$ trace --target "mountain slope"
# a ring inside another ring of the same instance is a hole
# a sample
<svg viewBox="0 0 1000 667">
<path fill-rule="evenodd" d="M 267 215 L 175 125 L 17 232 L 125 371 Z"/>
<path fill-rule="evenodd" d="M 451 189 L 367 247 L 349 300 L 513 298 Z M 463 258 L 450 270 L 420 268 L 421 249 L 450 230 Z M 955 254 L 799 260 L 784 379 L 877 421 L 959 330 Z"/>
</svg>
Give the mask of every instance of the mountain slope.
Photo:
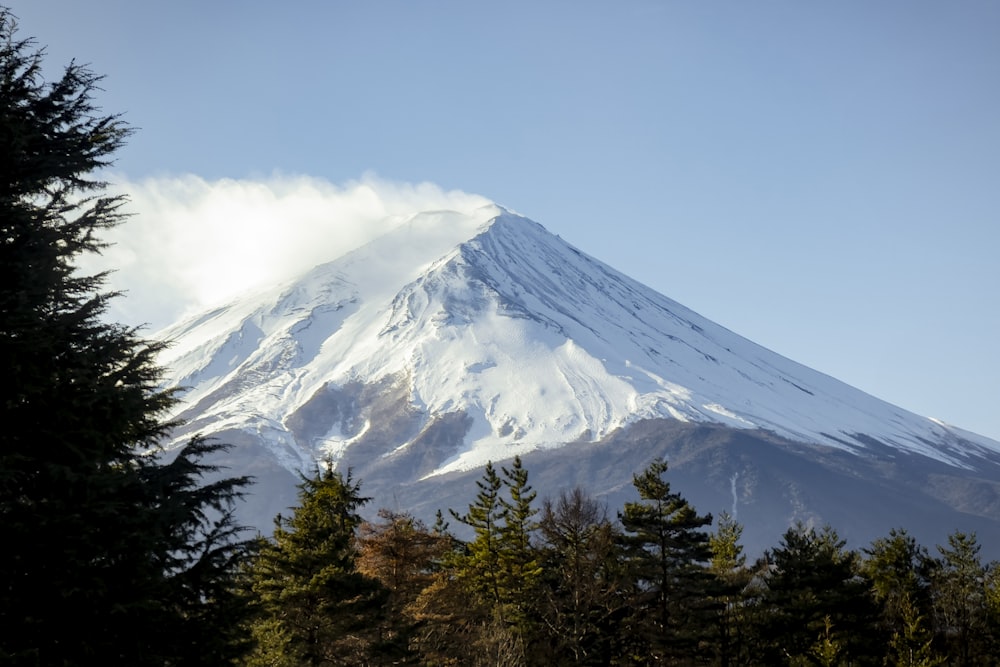
<svg viewBox="0 0 1000 667">
<path fill-rule="evenodd" d="M 468 215 L 444 211 L 415 214 L 380 239 L 304 274 L 300 279 L 179 324 L 163 334 L 176 343 L 164 361 L 175 383 L 187 387 L 181 417 L 190 422 L 177 436 L 196 430 L 219 435 L 241 446 L 232 463 L 241 469 L 252 459 L 275 479 L 327 457 L 359 469 L 379 500 L 406 487 L 433 489 L 486 463 L 519 454 L 538 458 L 569 481 L 575 457 L 604 446 L 639 447 L 637 462 L 650 459 L 656 446 L 631 444 L 629 433 L 641 425 L 679 423 L 711 425 L 727 432 L 753 434 L 775 451 L 799 451 L 799 461 L 838 453 L 859 468 L 904 457 L 927 475 L 930 468 L 961 477 L 993 469 L 1000 457 L 1000 443 L 909 413 L 754 344 L 575 249 L 531 221 L 491 205 Z M 602 486 L 626 487 L 634 468 L 608 471 Z M 787 524 L 794 504 L 786 498 L 778 520 Z"/>
</svg>

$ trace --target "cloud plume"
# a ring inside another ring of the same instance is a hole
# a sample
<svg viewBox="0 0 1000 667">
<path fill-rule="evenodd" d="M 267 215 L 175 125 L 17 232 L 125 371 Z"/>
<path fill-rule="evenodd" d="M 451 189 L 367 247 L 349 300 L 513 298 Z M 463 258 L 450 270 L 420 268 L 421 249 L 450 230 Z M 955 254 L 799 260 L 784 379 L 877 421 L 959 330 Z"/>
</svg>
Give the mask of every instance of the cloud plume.
<svg viewBox="0 0 1000 667">
<path fill-rule="evenodd" d="M 335 258 L 389 230 L 406 216 L 419 211 L 447 209 L 468 212 L 491 202 L 487 198 L 458 191 L 446 191 L 435 185 L 391 183 L 371 176 L 339 186 L 320 179 L 298 176 L 277 176 L 266 179 L 208 181 L 193 175 L 140 180 L 115 179 L 112 191 L 129 195 L 128 211 L 134 214 L 130 220 L 103 237 L 112 244 L 100 257 L 85 257 L 80 262 L 83 271 L 113 270 L 107 287 L 127 293 L 112 304 L 111 319 L 129 324 L 145 324 L 151 333 L 194 311 L 230 300 L 245 291 L 294 277 L 316 265 Z"/>
</svg>

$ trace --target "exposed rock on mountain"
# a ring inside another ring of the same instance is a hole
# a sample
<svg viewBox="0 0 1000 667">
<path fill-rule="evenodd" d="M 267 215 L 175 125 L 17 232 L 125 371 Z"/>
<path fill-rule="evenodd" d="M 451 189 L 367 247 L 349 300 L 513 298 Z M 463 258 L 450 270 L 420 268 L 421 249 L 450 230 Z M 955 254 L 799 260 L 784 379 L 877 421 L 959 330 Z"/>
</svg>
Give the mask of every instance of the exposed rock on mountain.
<svg viewBox="0 0 1000 667">
<path fill-rule="evenodd" d="M 731 511 L 745 524 L 748 548 L 771 547 L 791 521 L 830 522 L 856 546 L 903 525 L 928 544 L 941 543 L 952 529 L 978 530 L 983 542 L 1000 556 L 992 537 L 1000 521 L 1000 443 L 900 409 L 756 345 L 573 248 L 535 223 L 492 205 L 469 214 L 443 211 L 419 213 L 364 247 L 306 272 L 301 278 L 180 323 L 163 334 L 176 342 L 164 361 L 176 383 L 187 388 L 180 417 L 188 422 L 177 437 L 199 430 L 235 444 L 226 461 L 234 472 L 258 475 L 243 517 L 267 532 L 273 515 L 292 504 L 295 473 L 326 457 L 353 468 L 374 504 L 430 516 L 438 508 L 466 506 L 483 463 L 522 455 L 542 495 L 578 484 L 607 498 L 612 511 L 629 496 L 631 476 L 657 455 L 669 459 L 672 482 L 704 512 Z"/>
</svg>

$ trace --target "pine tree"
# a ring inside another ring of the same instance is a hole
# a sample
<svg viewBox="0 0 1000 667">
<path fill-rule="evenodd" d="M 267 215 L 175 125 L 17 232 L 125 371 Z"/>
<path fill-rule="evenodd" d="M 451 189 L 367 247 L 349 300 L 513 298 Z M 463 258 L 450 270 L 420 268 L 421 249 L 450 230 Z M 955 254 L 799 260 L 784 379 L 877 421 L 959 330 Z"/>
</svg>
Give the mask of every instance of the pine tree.
<svg viewBox="0 0 1000 667">
<path fill-rule="evenodd" d="M 945 663 L 945 659 L 936 653 L 933 644 L 934 637 L 925 618 L 911 601 L 908 595 L 904 595 L 897 607 L 900 619 L 899 626 L 893 633 L 889 642 L 889 649 L 885 664 L 895 667 L 936 667 Z"/>
<path fill-rule="evenodd" d="M 877 620 L 877 610 L 870 592 L 870 583 L 862 574 L 857 554 L 844 548 L 845 542 L 829 527 L 819 531 L 800 524 L 786 531 L 779 546 L 765 557 L 771 563 L 766 578 L 766 586 L 760 604 L 767 612 L 761 632 L 768 645 L 768 652 L 764 657 L 765 664 L 781 664 L 788 656 L 810 656 L 819 640 L 828 648 L 835 645 L 839 655 L 850 661 L 873 661 L 880 648 L 872 646 L 873 639 L 870 630 Z"/>
<path fill-rule="evenodd" d="M 712 623 L 711 577 L 706 566 L 710 559 L 709 535 L 702 529 L 711 524 L 712 515 L 699 515 L 692 506 L 663 479 L 668 463 L 658 458 L 632 480 L 641 500 L 627 503 L 619 517 L 625 533 L 626 556 L 637 587 L 633 605 L 633 624 L 636 636 L 645 642 L 644 659 L 650 663 L 674 660 L 694 660 Z"/>
<path fill-rule="evenodd" d="M 718 664 L 723 667 L 736 664 L 743 664 L 748 654 L 747 638 L 748 628 L 748 602 L 744 593 L 751 580 L 751 572 L 746 566 L 746 559 L 740 543 L 743 527 L 728 513 L 724 512 L 720 515 L 716 531 L 710 535 L 709 542 L 711 553 L 710 569 L 715 578 L 713 590 L 718 601 L 717 618 L 718 631 L 716 640 Z"/>
<path fill-rule="evenodd" d="M 298 505 L 290 517 L 276 517 L 273 539 L 263 544 L 249 574 L 251 594 L 258 602 L 258 615 L 255 625 L 255 635 L 272 637 L 272 645 L 260 647 L 249 663 L 263 665 L 292 656 L 300 665 L 366 665 L 378 658 L 381 648 L 378 634 L 388 593 L 377 581 L 358 572 L 355 532 L 362 521 L 357 511 L 368 499 L 360 496 L 360 485 L 353 480 L 350 472 L 345 476 L 333 470 L 332 463 L 327 462 L 325 467 L 299 483 Z"/>
<path fill-rule="evenodd" d="M 947 648 L 947 652 L 961 667 L 985 664 L 990 654 L 989 649 L 993 640 L 989 618 L 988 569 L 982 564 L 980 555 L 981 547 L 975 535 L 957 531 L 948 536 L 948 546 L 937 546 L 941 555 L 940 566 L 932 576 L 932 593 L 936 632 Z"/>
<path fill-rule="evenodd" d="M 932 614 L 930 594 L 931 579 L 934 569 L 934 563 L 926 549 L 904 530 L 892 529 L 887 537 L 876 539 L 865 551 L 866 557 L 862 565 L 865 576 L 871 581 L 873 597 L 880 608 L 880 628 L 884 636 L 895 638 L 893 648 L 898 653 L 904 652 L 911 657 L 916 648 L 912 642 L 921 641 L 917 626 L 926 625 L 923 629 L 929 633 L 929 620 Z"/>
<path fill-rule="evenodd" d="M 459 576 L 474 595 L 499 616 L 501 622 L 506 623 L 504 613 L 505 599 L 500 569 L 500 553 L 501 533 L 505 512 L 500 495 L 504 484 L 491 463 L 487 462 L 482 479 L 476 481 L 478 491 L 475 501 L 468 506 L 468 511 L 464 514 L 449 510 L 455 519 L 473 529 L 474 537 L 466 546 L 466 554 L 456 563 Z"/>
<path fill-rule="evenodd" d="M 844 656 L 844 649 L 841 641 L 836 638 L 833 629 L 831 618 L 827 615 L 823 620 L 823 628 L 816 640 L 805 654 L 790 656 L 789 663 L 790 667 L 846 667 L 848 663 Z"/>
<path fill-rule="evenodd" d="M 502 479 L 509 498 L 501 497 L 503 524 L 500 529 L 499 564 L 501 584 L 507 607 L 505 617 L 524 636 L 532 633 L 536 590 L 541 573 L 540 555 L 530 541 L 537 528 L 537 523 L 534 518 L 538 511 L 533 504 L 537 495 L 528 482 L 528 474 L 519 456 L 514 458 L 510 468 L 501 467 Z"/>
<path fill-rule="evenodd" d="M 215 471 L 198 461 L 218 447 L 195 439 L 169 464 L 154 455 L 173 426 L 164 416 L 174 399 L 159 388 L 161 373 L 154 361 L 163 344 L 142 341 L 137 330 L 103 321 L 112 293 L 101 292 L 106 275 L 82 275 L 75 266 L 81 256 L 101 251 L 100 233 L 125 221 L 124 197 L 105 194 L 108 185 L 92 174 L 107 166 L 131 132 L 118 116 L 101 115 L 93 100 L 101 78 L 72 62 L 53 83 L 42 76 L 42 52 L 16 34 L 16 21 L 8 10 L 0 8 L 0 366 L 6 374 L 0 388 L 0 506 L 5 544 L 0 557 L 0 663 L 16 665 L 74 665 L 226 664 L 239 651 L 235 624 L 239 618 L 227 587 L 245 550 L 232 521 L 231 506 L 247 479 L 221 480 L 200 488 L 201 477 Z"/>
<path fill-rule="evenodd" d="M 536 495 L 528 483 L 528 472 L 516 456 L 510 468 L 502 468 L 499 476 L 491 462 L 486 465 L 482 479 L 477 481 L 478 494 L 464 515 L 450 510 L 456 519 L 474 530 L 474 537 L 451 563 L 458 581 L 470 592 L 477 603 L 472 609 L 488 611 L 489 619 L 484 619 L 482 638 L 484 650 L 499 659 L 523 662 L 534 632 L 533 613 L 534 598 L 540 573 L 539 555 L 530 540 L 536 526 L 533 518 L 537 511 L 532 504 Z"/>
</svg>

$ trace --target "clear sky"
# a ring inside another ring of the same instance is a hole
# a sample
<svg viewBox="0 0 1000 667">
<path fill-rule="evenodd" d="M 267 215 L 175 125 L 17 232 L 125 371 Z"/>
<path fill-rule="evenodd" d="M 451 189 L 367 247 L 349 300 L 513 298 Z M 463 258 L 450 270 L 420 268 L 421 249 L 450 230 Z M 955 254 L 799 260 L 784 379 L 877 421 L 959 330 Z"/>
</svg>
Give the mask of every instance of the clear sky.
<svg viewBox="0 0 1000 667">
<path fill-rule="evenodd" d="M 124 268 L 118 276 L 150 325 L 165 325 L 195 283 L 219 280 L 220 267 L 261 266 L 287 223 L 267 217 L 299 217 L 284 255 L 354 239 L 359 230 L 331 226 L 316 210 L 357 210 L 372 188 L 391 203 L 447 200 L 452 190 L 481 195 L 534 219 L 586 252 L 766 347 L 910 410 L 1000 439 L 1000 4 L 994 0 L 682 1 L 271 1 L 7 0 L 26 35 L 46 47 L 51 71 L 74 58 L 106 76 L 99 104 L 139 129 L 117 161 L 115 181 L 134 195 L 137 215 L 119 260 L 148 268 L 185 255 L 156 281 Z"/>
</svg>

